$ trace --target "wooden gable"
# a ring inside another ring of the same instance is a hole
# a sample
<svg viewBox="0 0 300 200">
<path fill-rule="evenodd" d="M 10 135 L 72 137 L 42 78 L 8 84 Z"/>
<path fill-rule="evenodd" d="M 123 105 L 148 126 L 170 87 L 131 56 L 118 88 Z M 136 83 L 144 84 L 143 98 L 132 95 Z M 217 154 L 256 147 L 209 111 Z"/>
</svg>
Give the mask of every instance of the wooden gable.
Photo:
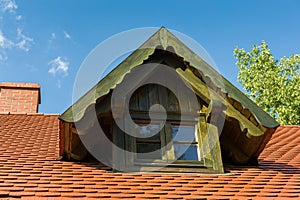
<svg viewBox="0 0 300 200">
<path fill-rule="evenodd" d="M 83 132 L 92 135 L 94 124 L 98 122 L 106 129 L 107 137 L 120 148 L 132 151 L 137 148 L 132 142 L 133 138 L 129 137 L 117 128 L 111 113 L 111 93 L 125 78 L 131 74 L 134 68 L 147 63 L 160 63 L 174 68 L 183 81 L 190 85 L 197 96 L 199 103 L 198 107 L 186 107 L 180 115 L 194 119 L 199 138 L 205 138 L 199 145 L 205 154 L 203 158 L 206 162 L 205 166 L 217 172 L 223 172 L 223 163 L 240 164 L 255 164 L 260 153 L 276 128 L 278 124 L 229 82 L 183 44 L 174 36 L 174 35 L 162 28 L 154 35 L 102 80 L 76 103 L 60 116 L 61 122 L 61 155 L 68 159 L 85 159 L 89 153 L 77 135 Z M 132 97 L 130 110 L 132 119 L 147 119 L 147 112 L 152 104 L 157 103 L 164 106 L 172 123 L 178 120 L 178 102 L 172 97 L 172 93 L 166 89 L 153 85 L 148 85 L 137 90 Z M 111 149 L 111 155 L 107 158 L 115 168 L 122 169 L 133 166 L 134 159 L 127 155 L 123 155 L 112 147 L 107 147 Z M 145 68 L 142 75 L 136 78 L 136 84 L 151 76 L 153 69 Z M 80 123 L 90 121 L 86 126 L 86 130 L 76 130 L 75 123 Z M 97 112 L 97 119 L 88 120 L 91 108 L 95 108 Z M 225 125 L 219 128 L 219 121 L 223 119 Z M 90 92 L 97 95 L 91 98 Z M 201 166 L 194 165 L 195 168 L 201 168 Z M 219 113 L 219 115 L 212 115 L 212 113 Z M 142 170 L 141 166 L 136 170 Z M 123 117 L 121 112 L 119 117 Z"/>
</svg>

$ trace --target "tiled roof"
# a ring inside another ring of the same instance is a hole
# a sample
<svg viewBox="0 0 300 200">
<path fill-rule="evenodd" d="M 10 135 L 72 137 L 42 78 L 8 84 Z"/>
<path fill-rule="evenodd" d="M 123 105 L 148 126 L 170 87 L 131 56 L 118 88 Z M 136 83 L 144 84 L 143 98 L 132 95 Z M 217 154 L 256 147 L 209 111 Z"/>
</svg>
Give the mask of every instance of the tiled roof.
<svg viewBox="0 0 300 200">
<path fill-rule="evenodd" d="M 58 115 L 1 115 L 0 117 L 0 198 L 37 197 L 78 198 L 138 198 L 149 199 L 153 198 L 186 199 L 248 199 L 268 197 L 272 199 L 279 197 L 283 199 L 295 197 L 300 199 L 300 126 L 280 126 L 274 134 L 259 158 L 260 165 L 256 167 L 247 166 L 243 167 L 230 166 L 226 167 L 230 173 L 223 175 L 191 174 L 135 173 L 112 173 L 107 167 L 94 163 L 58 161 L 58 138 L 59 126 Z"/>
</svg>

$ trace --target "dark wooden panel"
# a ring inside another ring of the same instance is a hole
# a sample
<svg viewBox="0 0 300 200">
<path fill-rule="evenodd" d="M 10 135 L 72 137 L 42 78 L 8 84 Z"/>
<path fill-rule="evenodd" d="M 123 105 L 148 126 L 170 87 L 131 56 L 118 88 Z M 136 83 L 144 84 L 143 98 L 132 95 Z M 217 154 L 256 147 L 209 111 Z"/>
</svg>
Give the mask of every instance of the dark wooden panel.
<svg viewBox="0 0 300 200">
<path fill-rule="evenodd" d="M 138 93 L 138 100 L 139 106 L 139 110 L 149 110 L 148 100 L 149 98 L 148 87 L 146 86 L 147 87 L 142 87 L 139 89 L 137 95 Z"/>
<path fill-rule="evenodd" d="M 157 104 L 161 103 L 159 102 L 158 91 L 158 85 L 150 85 L 146 86 L 148 87 L 148 94 L 149 106 L 156 104 Z"/>
<path fill-rule="evenodd" d="M 163 86 L 155 84 L 149 84 L 141 87 L 136 90 L 130 98 L 129 105 L 129 111 L 137 111 L 148 112 L 151 106 L 155 104 L 158 104 L 164 107 L 167 112 L 188 113 L 196 113 L 200 108 L 200 104 L 197 100 L 197 96 L 190 89 L 185 86 L 177 86 L 176 90 L 172 91 L 169 89 Z M 192 103 L 190 102 L 192 94 L 196 101 Z"/>
<path fill-rule="evenodd" d="M 176 96 L 176 94 L 174 94 L 171 90 L 167 90 L 168 104 L 168 111 L 174 112 L 179 111 L 181 110 L 179 105 L 179 101 Z"/>
</svg>

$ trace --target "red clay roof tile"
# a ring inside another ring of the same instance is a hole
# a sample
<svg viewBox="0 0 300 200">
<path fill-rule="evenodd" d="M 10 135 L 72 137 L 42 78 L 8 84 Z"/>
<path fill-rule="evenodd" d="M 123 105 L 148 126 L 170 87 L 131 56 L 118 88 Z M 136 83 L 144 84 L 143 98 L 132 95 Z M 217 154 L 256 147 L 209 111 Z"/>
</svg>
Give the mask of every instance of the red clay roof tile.
<svg viewBox="0 0 300 200">
<path fill-rule="evenodd" d="M 259 166 L 227 166 L 228 175 L 191 174 L 135 173 L 113 173 L 106 167 L 96 163 L 81 162 L 67 162 L 58 160 L 58 130 L 58 115 L 12 115 L 0 114 L 0 198 L 38 198 L 54 197 L 59 199 L 86 198 L 127 198 L 154 199 L 158 198 L 167 199 L 255 199 L 268 198 L 273 199 L 300 198 L 300 126 L 280 126 L 274 134 L 259 158 Z"/>
</svg>

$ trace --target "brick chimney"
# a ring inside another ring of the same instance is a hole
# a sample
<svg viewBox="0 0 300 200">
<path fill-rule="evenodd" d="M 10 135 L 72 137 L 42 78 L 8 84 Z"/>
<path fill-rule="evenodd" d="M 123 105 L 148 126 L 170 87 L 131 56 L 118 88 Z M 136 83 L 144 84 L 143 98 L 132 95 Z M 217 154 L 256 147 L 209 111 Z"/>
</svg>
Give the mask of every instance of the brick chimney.
<svg viewBox="0 0 300 200">
<path fill-rule="evenodd" d="M 39 84 L 29 83 L 20 83 L 4 82 L 0 84 L 0 112 L 21 113 L 37 113 L 38 111 L 38 106 L 41 102 L 40 95 L 40 86 Z"/>
</svg>

